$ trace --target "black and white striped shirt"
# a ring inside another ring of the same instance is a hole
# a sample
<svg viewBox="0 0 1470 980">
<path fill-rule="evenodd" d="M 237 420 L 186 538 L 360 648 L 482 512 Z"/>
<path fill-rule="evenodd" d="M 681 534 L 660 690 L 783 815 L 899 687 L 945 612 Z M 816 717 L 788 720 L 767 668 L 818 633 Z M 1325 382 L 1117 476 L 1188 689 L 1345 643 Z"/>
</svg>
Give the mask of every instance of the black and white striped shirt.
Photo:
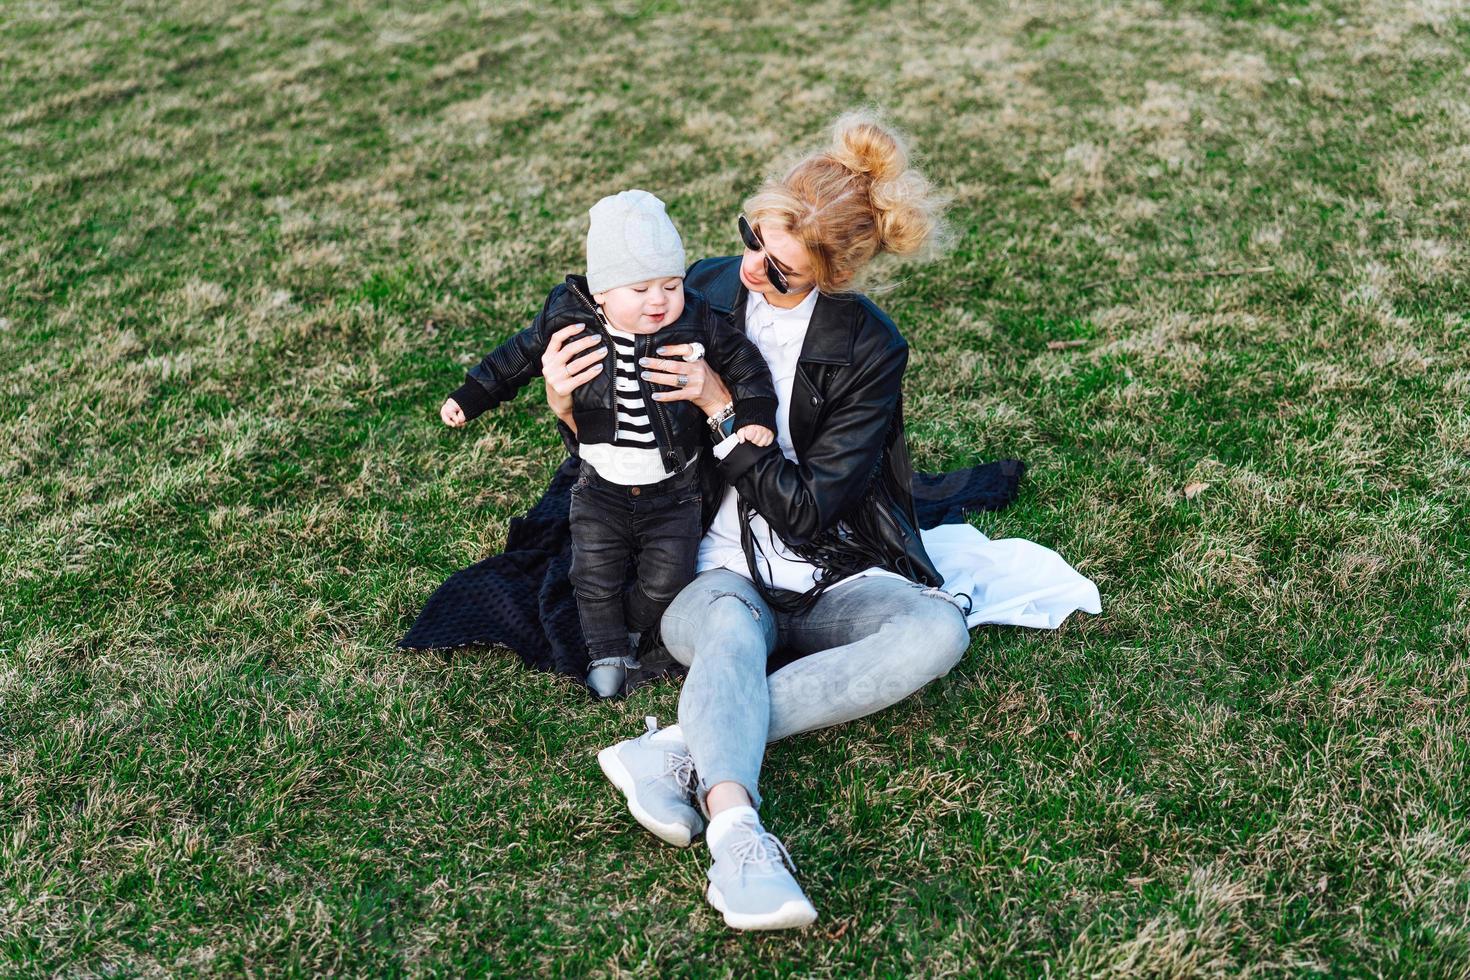
<svg viewBox="0 0 1470 980">
<path fill-rule="evenodd" d="M 639 390 L 634 335 L 609 327 L 605 329 L 614 346 L 615 381 L 616 435 L 612 443 L 586 443 L 579 446 L 579 454 L 604 478 L 623 485 L 641 485 L 659 482 L 669 475 L 657 446 L 648 407 Z"/>
<path fill-rule="evenodd" d="M 648 448 L 656 445 L 647 406 L 639 390 L 634 336 L 609 327 L 608 332 L 614 347 L 616 372 L 615 397 L 617 428 L 614 445 L 632 448 Z"/>
</svg>

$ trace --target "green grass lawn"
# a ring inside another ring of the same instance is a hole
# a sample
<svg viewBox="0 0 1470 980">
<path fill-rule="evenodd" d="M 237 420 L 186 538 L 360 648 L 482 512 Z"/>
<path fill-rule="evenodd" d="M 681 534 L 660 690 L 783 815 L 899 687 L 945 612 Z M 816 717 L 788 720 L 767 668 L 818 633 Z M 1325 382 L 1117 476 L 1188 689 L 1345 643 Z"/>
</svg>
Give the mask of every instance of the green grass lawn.
<svg viewBox="0 0 1470 980">
<path fill-rule="evenodd" d="M 299 3 L 11 3 L 0 10 L 0 975 L 132 976 L 201 974 L 922 975 L 1470 975 L 1470 11 L 1443 0 L 770 4 Z M 976 526 L 1052 546 L 1100 584 L 1105 612 L 1048 632 L 982 627 L 955 672 L 890 712 L 773 747 L 763 777 L 766 822 L 788 845 L 821 918 L 806 934 L 734 935 L 702 901 L 706 852 L 670 850 L 637 827 L 595 767 L 595 750 L 677 710 L 674 683 L 607 705 L 495 648 L 422 655 L 392 645 L 446 574 L 492 552 L 564 456 L 539 387 L 462 432 L 443 428 L 436 410 L 471 361 L 525 323 L 550 286 L 581 266 L 587 207 L 603 194 L 643 186 L 666 199 L 693 258 L 736 250 L 735 212 L 775 159 L 816 144 L 839 111 L 872 101 L 912 134 L 928 171 L 952 196 L 953 247 L 931 264 L 902 266 L 883 302 L 912 344 L 905 396 L 915 465 L 930 471 L 1015 455 L 1031 466 L 1020 502 Z"/>
</svg>

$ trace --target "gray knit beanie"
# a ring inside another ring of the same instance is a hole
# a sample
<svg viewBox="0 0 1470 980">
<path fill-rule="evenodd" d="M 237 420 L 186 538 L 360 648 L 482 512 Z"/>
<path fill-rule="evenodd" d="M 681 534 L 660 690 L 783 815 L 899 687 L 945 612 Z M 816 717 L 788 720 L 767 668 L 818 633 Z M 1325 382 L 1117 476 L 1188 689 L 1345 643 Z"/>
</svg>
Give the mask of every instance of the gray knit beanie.
<svg viewBox="0 0 1470 980">
<path fill-rule="evenodd" d="M 682 277 L 685 272 L 685 253 L 680 236 L 666 213 L 663 202 L 648 192 L 635 189 L 604 197 L 589 210 L 590 224 L 587 240 L 587 276 L 589 289 L 594 293 L 655 278 Z"/>
</svg>

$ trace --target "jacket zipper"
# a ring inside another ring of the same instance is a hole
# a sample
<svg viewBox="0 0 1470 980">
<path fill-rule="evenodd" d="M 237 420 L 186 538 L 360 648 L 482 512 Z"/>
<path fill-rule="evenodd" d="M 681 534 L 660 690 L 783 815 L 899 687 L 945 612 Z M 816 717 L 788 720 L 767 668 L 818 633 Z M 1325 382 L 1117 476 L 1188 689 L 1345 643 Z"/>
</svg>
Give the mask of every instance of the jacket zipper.
<svg viewBox="0 0 1470 980">
<path fill-rule="evenodd" d="M 642 377 L 642 370 L 637 370 L 640 393 L 644 395 L 645 403 L 649 407 L 650 416 L 658 420 L 656 428 L 664 434 L 664 443 L 660 448 L 666 464 L 674 466 L 677 473 L 677 461 L 673 459 L 673 438 L 666 419 L 661 410 L 661 404 L 651 397 L 651 390 Z M 637 348 L 635 343 L 635 357 L 647 356 L 650 352 L 646 345 L 642 354 L 636 354 Z M 640 335 L 639 342 L 652 343 L 643 339 L 651 335 Z"/>
</svg>

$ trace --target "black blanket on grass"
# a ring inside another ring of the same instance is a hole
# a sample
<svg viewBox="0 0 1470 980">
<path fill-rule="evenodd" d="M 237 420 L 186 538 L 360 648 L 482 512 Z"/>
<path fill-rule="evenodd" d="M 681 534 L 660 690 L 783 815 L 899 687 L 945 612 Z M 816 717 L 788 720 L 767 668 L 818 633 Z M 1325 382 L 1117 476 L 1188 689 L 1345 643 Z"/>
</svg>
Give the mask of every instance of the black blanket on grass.
<svg viewBox="0 0 1470 980">
<path fill-rule="evenodd" d="M 398 646 L 407 649 L 444 649 L 472 645 L 502 644 L 515 652 L 528 667 L 560 673 L 584 682 L 588 660 L 570 580 L 571 544 L 568 519 L 571 487 L 578 475 L 579 461 L 570 455 L 557 470 L 540 500 L 525 515 L 511 520 L 504 551 L 454 573 L 434 592 Z M 1014 501 L 1025 466 L 1020 460 L 1002 460 L 938 474 L 915 473 L 912 492 L 921 529 L 948 523 L 963 523 L 967 513 L 1000 510 Z M 658 666 L 662 674 L 680 669 L 666 661 Z M 773 658 L 770 670 L 784 661 Z"/>
</svg>

